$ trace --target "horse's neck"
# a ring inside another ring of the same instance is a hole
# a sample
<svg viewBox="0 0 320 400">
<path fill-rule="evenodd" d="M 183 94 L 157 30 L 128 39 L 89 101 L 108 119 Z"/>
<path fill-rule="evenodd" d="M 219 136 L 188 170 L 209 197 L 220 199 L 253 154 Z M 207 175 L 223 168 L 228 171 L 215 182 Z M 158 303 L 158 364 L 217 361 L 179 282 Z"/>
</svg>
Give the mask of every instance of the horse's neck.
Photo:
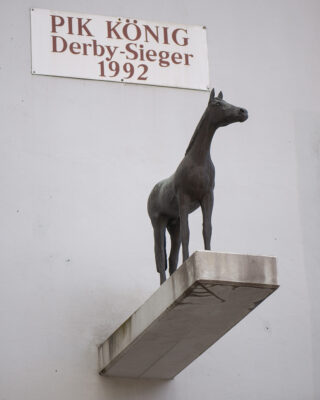
<svg viewBox="0 0 320 400">
<path fill-rule="evenodd" d="M 194 135 L 191 141 L 187 152 L 195 161 L 200 163 L 210 158 L 210 150 L 211 142 L 215 132 L 218 127 L 216 123 L 212 121 L 210 121 L 205 112 L 197 127 Z"/>
</svg>

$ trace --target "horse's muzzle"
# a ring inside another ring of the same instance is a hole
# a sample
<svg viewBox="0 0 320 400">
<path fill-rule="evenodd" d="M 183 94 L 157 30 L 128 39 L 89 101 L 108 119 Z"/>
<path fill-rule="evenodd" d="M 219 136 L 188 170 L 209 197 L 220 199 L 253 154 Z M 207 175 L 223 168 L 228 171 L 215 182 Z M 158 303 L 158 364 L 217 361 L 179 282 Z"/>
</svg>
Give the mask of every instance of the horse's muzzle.
<svg viewBox="0 0 320 400">
<path fill-rule="evenodd" d="M 248 111 L 246 109 L 242 108 L 239 109 L 240 118 L 240 122 L 243 122 L 247 120 L 248 118 Z"/>
</svg>

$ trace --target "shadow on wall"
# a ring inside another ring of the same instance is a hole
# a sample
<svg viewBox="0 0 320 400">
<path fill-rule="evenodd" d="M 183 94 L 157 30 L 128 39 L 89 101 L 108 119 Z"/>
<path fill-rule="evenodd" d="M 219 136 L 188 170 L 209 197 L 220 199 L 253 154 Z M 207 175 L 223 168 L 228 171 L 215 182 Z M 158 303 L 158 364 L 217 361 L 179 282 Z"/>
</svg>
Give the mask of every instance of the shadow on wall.
<svg viewBox="0 0 320 400">
<path fill-rule="evenodd" d="M 172 390 L 173 380 L 149 379 L 130 379 L 110 377 L 100 377 L 103 386 L 109 398 L 125 399 L 136 400 L 145 398 L 146 399 L 156 398 L 158 394 L 163 398 L 170 398 L 165 395 L 172 396 Z"/>
<path fill-rule="evenodd" d="M 99 383 L 97 388 L 100 399 L 134 400 L 163 398 L 164 399 L 172 397 L 174 383 L 173 380 L 153 379 L 138 379 L 100 376 L 96 370 L 94 382 L 97 378 Z M 110 308 L 107 320 L 103 323 L 96 326 L 94 337 L 94 346 L 91 347 L 92 355 L 92 361 L 97 360 L 98 354 L 97 345 L 102 343 L 119 326 L 119 322 L 122 322 L 135 311 L 137 307 L 144 303 L 145 299 L 149 297 L 149 293 L 145 293 L 141 296 L 131 295 L 123 296 L 116 296 L 111 287 L 108 295 L 108 299 L 103 303 L 104 305 L 100 312 L 102 316 L 105 311 L 105 304 L 109 304 Z M 112 302 L 107 302 L 112 298 L 117 298 L 117 305 L 113 308 Z M 131 309 L 128 311 L 128 304 L 131 304 Z M 103 293 L 106 293 L 105 288 Z"/>
</svg>

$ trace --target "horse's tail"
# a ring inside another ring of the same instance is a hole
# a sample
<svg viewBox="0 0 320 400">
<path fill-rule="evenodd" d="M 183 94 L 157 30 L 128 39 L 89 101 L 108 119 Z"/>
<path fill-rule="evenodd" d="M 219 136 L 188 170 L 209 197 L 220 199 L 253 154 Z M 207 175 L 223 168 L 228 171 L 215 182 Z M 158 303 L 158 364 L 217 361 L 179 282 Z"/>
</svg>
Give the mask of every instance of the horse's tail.
<svg viewBox="0 0 320 400">
<path fill-rule="evenodd" d="M 164 235 L 164 240 L 163 242 L 164 246 L 164 250 L 165 266 L 165 270 L 166 272 L 168 263 L 167 258 L 166 243 L 166 230 L 165 228 Z"/>
<path fill-rule="evenodd" d="M 167 263 L 166 240 L 166 228 L 165 224 L 163 220 L 162 221 L 158 219 L 152 219 L 152 223 L 154 231 L 154 243 L 155 255 L 157 271 L 158 273 L 164 272 L 167 268 Z"/>
</svg>

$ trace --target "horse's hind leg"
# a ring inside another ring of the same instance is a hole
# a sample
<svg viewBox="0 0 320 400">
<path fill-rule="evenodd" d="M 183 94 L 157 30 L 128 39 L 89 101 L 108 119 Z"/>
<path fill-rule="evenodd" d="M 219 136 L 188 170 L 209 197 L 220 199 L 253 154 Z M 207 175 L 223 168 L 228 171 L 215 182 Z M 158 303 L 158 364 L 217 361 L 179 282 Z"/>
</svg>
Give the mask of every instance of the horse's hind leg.
<svg viewBox="0 0 320 400">
<path fill-rule="evenodd" d="M 157 270 L 160 275 L 160 285 L 166 280 L 166 275 L 165 271 L 167 268 L 167 255 L 166 257 L 165 238 L 166 220 L 162 218 L 157 219 L 152 221 L 154 232 L 154 241 L 155 257 Z"/>
<path fill-rule="evenodd" d="M 171 249 L 169 259 L 169 272 L 171 276 L 174 273 L 177 268 L 180 247 L 181 243 L 180 228 L 180 220 L 178 219 L 172 223 L 168 224 L 167 228 L 169 232 L 171 239 Z"/>
</svg>

